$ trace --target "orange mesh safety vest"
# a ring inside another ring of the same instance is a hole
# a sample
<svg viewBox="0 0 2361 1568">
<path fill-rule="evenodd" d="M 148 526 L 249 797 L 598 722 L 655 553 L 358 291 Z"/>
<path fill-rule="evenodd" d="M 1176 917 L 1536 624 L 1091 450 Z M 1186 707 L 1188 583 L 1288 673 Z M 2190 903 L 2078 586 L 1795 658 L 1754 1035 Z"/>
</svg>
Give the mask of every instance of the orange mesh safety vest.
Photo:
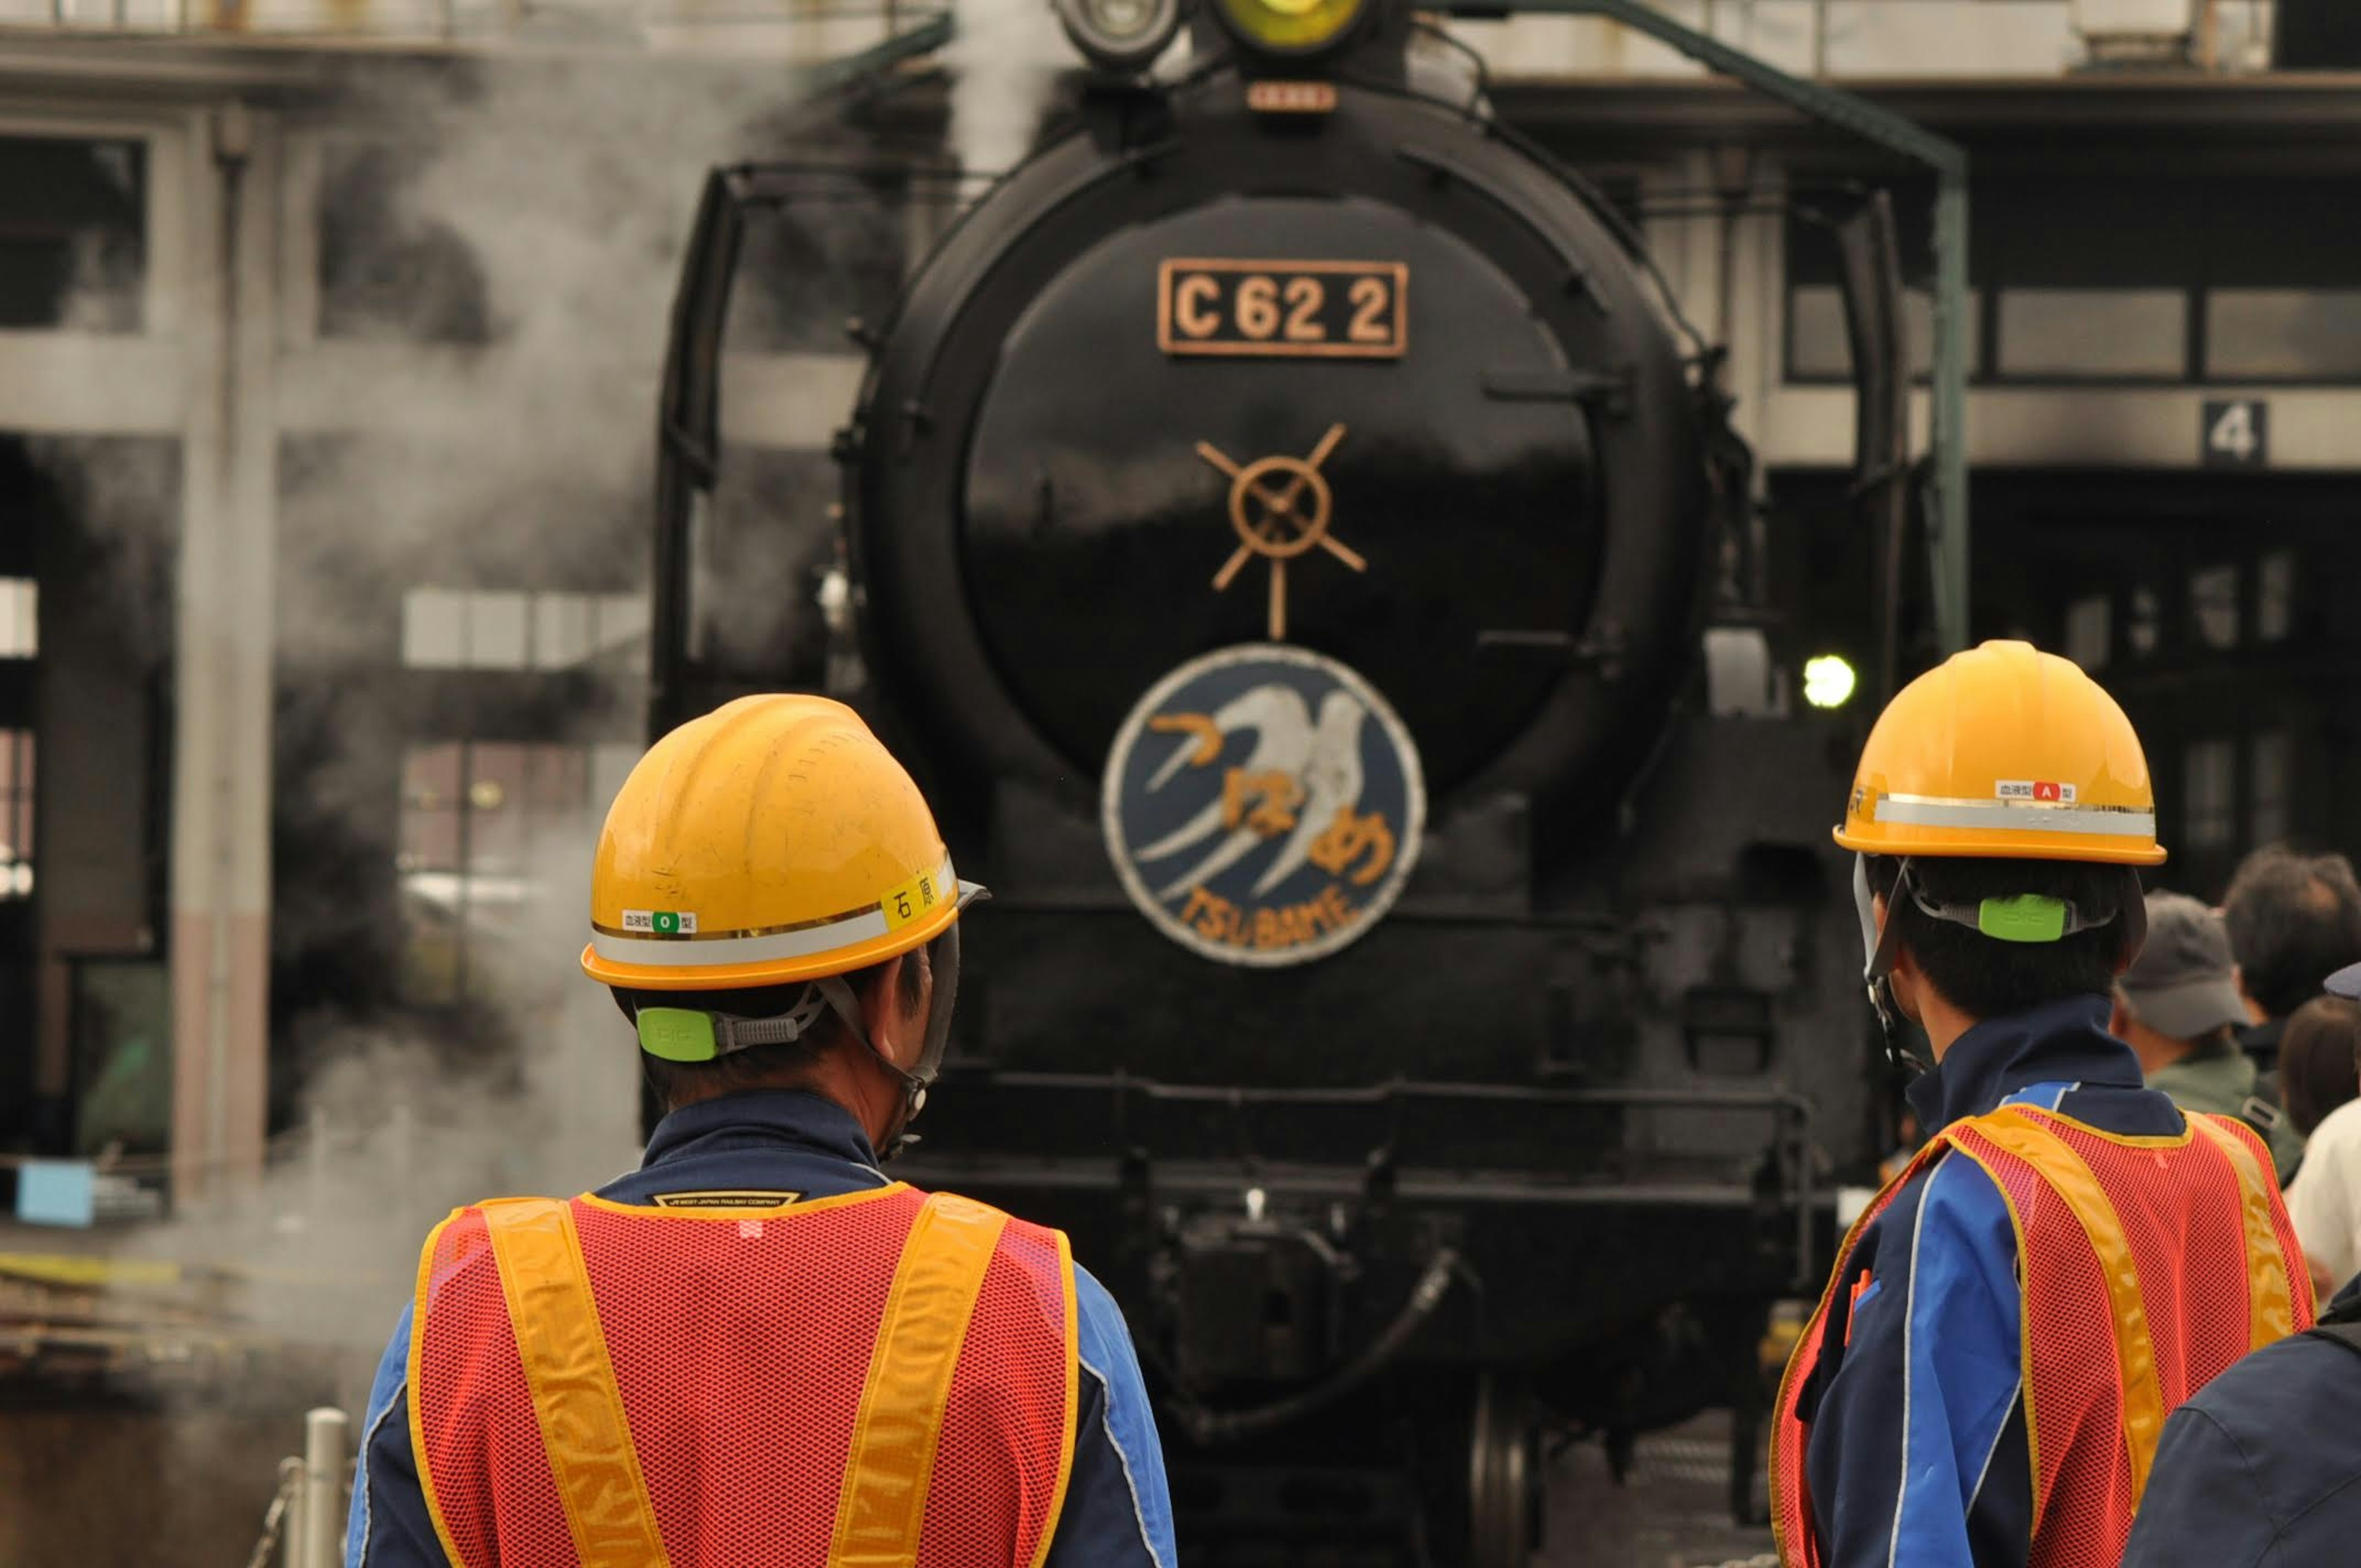
<svg viewBox="0 0 2361 1568">
<path fill-rule="evenodd" d="M 699 1564 L 752 1568 L 1037 1568 L 1046 1559 L 1071 1467 L 1077 1366 L 1073 1269 L 1065 1236 L 950 1194 L 924 1195 L 899 1183 L 879 1190 L 761 1210 L 629 1208 L 597 1198 L 497 1200 L 455 1212 L 428 1239 L 420 1263 L 409 1374 L 412 1435 L 428 1508 L 454 1568 L 630 1568 Z"/>
<path fill-rule="evenodd" d="M 2004 1195 L 2017 1239 L 2025 1363 L 2023 1394 L 2035 1499 L 2029 1568 L 2073 1568 L 2117 1562 L 2125 1548 L 2166 1414 L 2247 1353 L 2313 1324 L 2310 1279 L 2262 1145 L 2231 1118 L 2192 1113 L 2178 1137 L 2120 1136 L 2034 1107 L 2011 1106 L 1946 1128 L 1882 1192 L 1848 1234 L 1822 1299 L 1791 1358 L 1775 1409 L 1771 1457 L 1773 1524 L 1784 1568 L 1816 1568 L 1822 1562 L 1804 1464 L 1809 1428 L 1798 1412 L 1804 1384 L 1817 1363 L 1830 1299 L 1850 1276 L 1857 1241 L 1905 1182 L 1950 1149 L 1982 1166 Z"/>
</svg>

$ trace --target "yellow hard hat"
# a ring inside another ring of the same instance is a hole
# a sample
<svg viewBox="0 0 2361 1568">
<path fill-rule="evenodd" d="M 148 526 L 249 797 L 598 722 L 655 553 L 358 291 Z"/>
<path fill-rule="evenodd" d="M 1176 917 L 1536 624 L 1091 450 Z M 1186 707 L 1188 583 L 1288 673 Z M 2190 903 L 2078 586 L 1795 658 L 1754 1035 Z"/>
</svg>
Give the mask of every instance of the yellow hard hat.
<svg viewBox="0 0 2361 1568">
<path fill-rule="evenodd" d="M 1896 857 L 1999 857 L 2154 866 L 2167 858 L 2157 838 L 2153 789 L 2140 740 L 2120 706 L 2076 664 L 2020 641 L 1993 641 L 1958 654 L 1910 684 L 1885 707 L 1864 747 L 1843 822 L 1834 831 L 1837 843 L 1859 853 Z"/>
<path fill-rule="evenodd" d="M 668 733 L 638 762 L 609 808 L 597 850 L 591 890 L 591 938 L 580 959 L 586 974 L 608 984 L 658 991 L 744 989 L 843 974 L 916 948 L 947 930 L 958 917 L 965 894 L 928 805 L 905 770 L 850 707 L 816 695 L 769 695 L 742 697 Z"/>
</svg>

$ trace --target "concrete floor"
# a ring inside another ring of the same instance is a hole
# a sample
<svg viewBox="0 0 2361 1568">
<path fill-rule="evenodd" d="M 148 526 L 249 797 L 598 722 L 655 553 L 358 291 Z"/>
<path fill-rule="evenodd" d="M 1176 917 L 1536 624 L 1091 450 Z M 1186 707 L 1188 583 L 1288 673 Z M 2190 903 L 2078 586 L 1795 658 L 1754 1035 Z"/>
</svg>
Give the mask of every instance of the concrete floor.
<svg viewBox="0 0 2361 1568">
<path fill-rule="evenodd" d="M 1560 1454 L 1551 1470 L 1543 1552 L 1535 1562 L 1555 1568 L 1774 1568 L 1770 1530 L 1734 1525 L 1728 1508 L 1728 1417 L 1717 1412 L 1641 1441 L 1629 1483 L 1619 1486 L 1609 1474 L 1603 1452 L 1596 1442 L 1578 1445 Z"/>
</svg>

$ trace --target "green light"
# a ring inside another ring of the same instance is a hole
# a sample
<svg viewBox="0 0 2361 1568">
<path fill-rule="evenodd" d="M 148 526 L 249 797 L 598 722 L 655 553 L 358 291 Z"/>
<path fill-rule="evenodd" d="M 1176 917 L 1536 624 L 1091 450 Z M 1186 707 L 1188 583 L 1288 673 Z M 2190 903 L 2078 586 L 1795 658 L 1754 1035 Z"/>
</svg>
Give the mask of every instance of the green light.
<svg viewBox="0 0 2361 1568">
<path fill-rule="evenodd" d="M 1825 709 L 1839 708 L 1850 699 L 1857 686 L 1857 675 L 1851 665 L 1843 657 L 1834 654 L 1823 654 L 1808 660 L 1804 668 L 1804 698 L 1811 707 Z"/>
</svg>

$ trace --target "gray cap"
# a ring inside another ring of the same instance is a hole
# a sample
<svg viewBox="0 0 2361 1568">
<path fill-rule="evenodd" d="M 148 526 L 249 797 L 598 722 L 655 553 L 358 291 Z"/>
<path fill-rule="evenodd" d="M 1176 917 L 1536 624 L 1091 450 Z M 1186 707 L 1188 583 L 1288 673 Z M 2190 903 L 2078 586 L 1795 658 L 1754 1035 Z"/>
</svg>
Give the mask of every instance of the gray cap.
<svg viewBox="0 0 2361 1568">
<path fill-rule="evenodd" d="M 2253 1021 L 2235 980 L 2235 963 L 2225 927 L 2217 913 L 2194 898 L 2172 893 L 2151 893 L 2146 895 L 2148 938 L 2136 962 L 2120 978 L 2117 984 L 2130 1011 L 2142 1024 L 2166 1036 L 2181 1040 L 2197 1040 L 2225 1025 L 2243 1026 Z"/>
</svg>

